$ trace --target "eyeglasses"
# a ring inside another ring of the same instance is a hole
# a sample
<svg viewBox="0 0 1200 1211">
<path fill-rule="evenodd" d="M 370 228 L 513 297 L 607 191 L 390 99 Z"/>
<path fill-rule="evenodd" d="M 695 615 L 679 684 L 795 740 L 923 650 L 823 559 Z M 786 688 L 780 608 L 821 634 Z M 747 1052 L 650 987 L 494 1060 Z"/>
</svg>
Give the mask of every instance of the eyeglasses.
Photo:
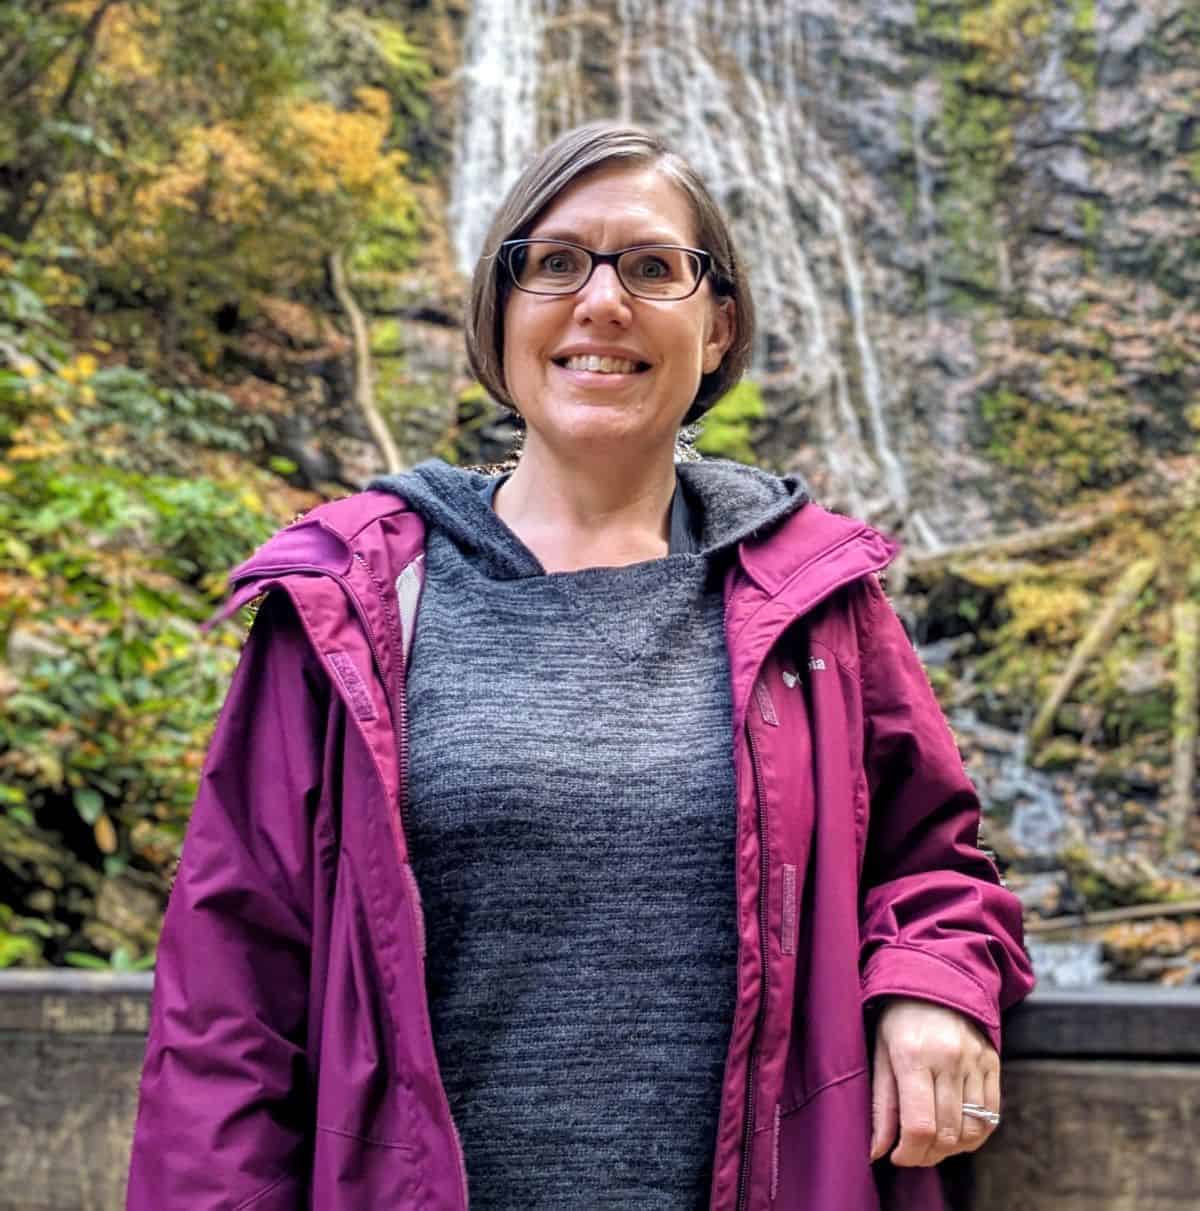
<svg viewBox="0 0 1200 1211">
<path fill-rule="evenodd" d="M 612 264 L 623 288 L 636 297 L 657 301 L 679 301 L 694 294 L 711 265 L 711 255 L 703 250 L 667 244 L 639 245 L 608 253 L 602 253 L 571 242 L 555 240 L 522 239 L 504 241 L 500 246 L 500 256 L 518 289 L 537 295 L 568 295 L 583 289 L 598 264 Z"/>
</svg>

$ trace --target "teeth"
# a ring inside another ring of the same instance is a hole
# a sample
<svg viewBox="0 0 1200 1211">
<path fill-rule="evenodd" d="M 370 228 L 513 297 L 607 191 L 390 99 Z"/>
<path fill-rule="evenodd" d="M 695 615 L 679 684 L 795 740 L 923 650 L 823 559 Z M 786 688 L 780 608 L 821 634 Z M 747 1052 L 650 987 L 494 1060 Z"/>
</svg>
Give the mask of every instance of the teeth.
<svg viewBox="0 0 1200 1211">
<path fill-rule="evenodd" d="M 568 369 L 605 373 L 635 373 L 638 367 L 638 363 L 625 359 L 613 357 L 589 355 L 585 356 L 580 355 L 567 358 L 564 364 Z"/>
</svg>

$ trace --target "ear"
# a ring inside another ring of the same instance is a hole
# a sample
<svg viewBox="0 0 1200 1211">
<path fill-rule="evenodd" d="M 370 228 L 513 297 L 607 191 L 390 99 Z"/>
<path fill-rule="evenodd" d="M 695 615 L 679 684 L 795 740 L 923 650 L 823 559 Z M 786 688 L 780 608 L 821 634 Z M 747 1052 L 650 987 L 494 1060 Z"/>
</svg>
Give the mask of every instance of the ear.
<svg viewBox="0 0 1200 1211">
<path fill-rule="evenodd" d="M 709 313 L 709 325 L 702 352 L 702 368 L 704 374 L 712 373 L 719 367 L 724 356 L 735 339 L 737 329 L 736 304 L 732 298 L 724 297 L 714 301 Z"/>
</svg>

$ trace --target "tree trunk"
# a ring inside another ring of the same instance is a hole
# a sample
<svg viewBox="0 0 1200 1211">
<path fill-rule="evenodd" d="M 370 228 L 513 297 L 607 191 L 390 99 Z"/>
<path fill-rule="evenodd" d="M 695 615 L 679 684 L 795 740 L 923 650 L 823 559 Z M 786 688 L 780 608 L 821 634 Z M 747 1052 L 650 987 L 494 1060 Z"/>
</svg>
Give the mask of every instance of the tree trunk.
<svg viewBox="0 0 1200 1211">
<path fill-rule="evenodd" d="M 1197 753 L 1198 710 L 1200 695 L 1200 605 L 1191 601 L 1178 603 L 1174 611 L 1174 629 L 1176 661 L 1173 730 L 1173 765 L 1172 790 L 1164 848 L 1167 855 L 1175 852 L 1183 845 L 1195 807 L 1195 788 Z"/>
<path fill-rule="evenodd" d="M 355 354 L 354 393 L 355 401 L 365 418 L 369 429 L 383 455 L 388 473 L 396 473 L 404 469 L 397 447 L 376 405 L 374 394 L 371 356 L 366 321 L 347 284 L 342 253 L 338 251 L 330 254 L 328 262 L 332 287 L 339 303 L 350 321 Z"/>
<path fill-rule="evenodd" d="M 1106 599 L 1099 615 L 1074 649 L 1067 666 L 1055 684 L 1029 731 L 1028 737 L 1031 750 L 1050 733 L 1058 711 L 1090 661 L 1116 635 L 1125 614 L 1151 579 L 1157 567 L 1157 559 L 1148 558 L 1137 561 L 1129 567 Z"/>
</svg>

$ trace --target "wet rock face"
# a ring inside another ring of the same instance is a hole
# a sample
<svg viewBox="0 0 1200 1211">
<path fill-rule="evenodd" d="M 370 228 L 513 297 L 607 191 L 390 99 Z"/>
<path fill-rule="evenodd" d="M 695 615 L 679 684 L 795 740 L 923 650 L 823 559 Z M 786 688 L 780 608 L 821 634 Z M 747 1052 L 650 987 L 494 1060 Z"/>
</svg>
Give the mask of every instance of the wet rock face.
<svg viewBox="0 0 1200 1211">
<path fill-rule="evenodd" d="M 765 388 L 772 419 L 758 446 L 767 462 L 802 466 L 829 502 L 907 530 L 913 543 L 949 542 L 1055 512 L 1064 504 L 1146 473 L 1159 455 L 1192 450 L 1195 436 L 1184 415 L 1200 384 L 1200 282 L 1200 12 L 1190 0 L 930 0 L 830 3 L 825 0 L 600 0 L 474 0 L 465 22 L 448 222 L 461 269 L 473 260 L 499 194 L 538 145 L 565 128 L 592 117 L 627 117 L 661 131 L 696 165 L 733 218 L 761 307 L 754 375 Z"/>
</svg>

